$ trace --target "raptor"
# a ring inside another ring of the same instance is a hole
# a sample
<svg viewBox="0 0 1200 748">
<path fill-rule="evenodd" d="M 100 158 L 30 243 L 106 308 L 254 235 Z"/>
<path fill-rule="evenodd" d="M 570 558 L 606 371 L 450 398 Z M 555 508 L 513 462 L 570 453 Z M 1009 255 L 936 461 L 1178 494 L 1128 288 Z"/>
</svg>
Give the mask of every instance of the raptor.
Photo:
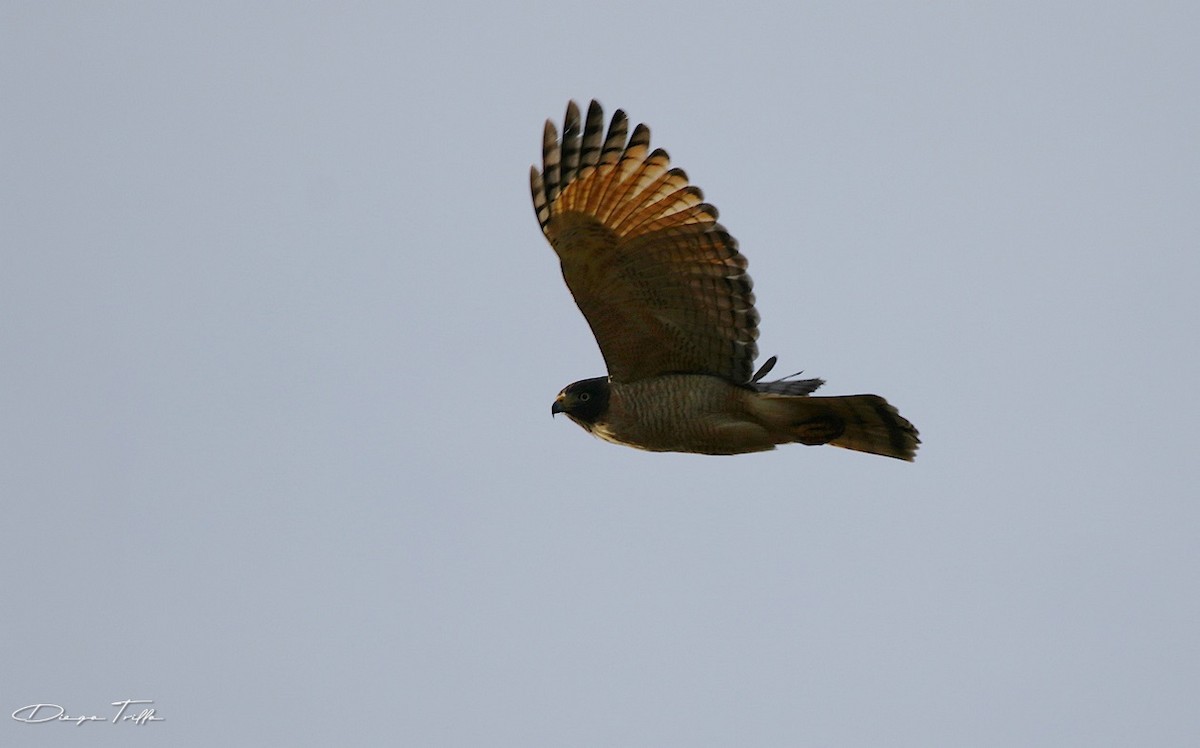
<svg viewBox="0 0 1200 748">
<path fill-rule="evenodd" d="M 617 109 L 606 129 L 602 107 L 593 100 L 584 118 L 574 101 L 568 104 L 561 138 L 551 120 L 544 125 L 542 169 L 531 168 L 532 203 L 543 233 L 560 259 L 563 278 L 591 328 L 609 374 L 571 383 L 554 399 L 552 413 L 563 413 L 589 433 L 611 442 L 645 450 L 727 455 L 768 450 L 785 443 L 824 444 L 912 461 L 920 441 L 915 427 L 878 395 L 812 396 L 822 379 L 763 380 L 775 363 L 774 356 L 755 371 L 759 318 L 746 261 L 733 238 L 717 220 L 718 212 L 661 149 L 650 150 L 650 129 L 640 123 L 630 131 L 626 113 Z"/>
</svg>

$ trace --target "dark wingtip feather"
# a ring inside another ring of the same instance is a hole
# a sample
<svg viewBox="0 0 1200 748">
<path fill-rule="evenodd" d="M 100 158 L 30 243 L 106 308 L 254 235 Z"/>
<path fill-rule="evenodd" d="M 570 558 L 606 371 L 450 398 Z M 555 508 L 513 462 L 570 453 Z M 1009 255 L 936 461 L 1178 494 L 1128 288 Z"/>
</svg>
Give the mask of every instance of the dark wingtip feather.
<svg viewBox="0 0 1200 748">
<path fill-rule="evenodd" d="M 560 187 L 560 170 L 561 154 L 559 145 L 557 129 L 552 121 L 548 119 L 545 124 L 543 134 L 543 166 L 542 177 L 545 187 L 545 195 L 547 202 L 552 202 L 558 195 Z"/>
<path fill-rule="evenodd" d="M 650 128 L 644 124 L 638 123 L 635 127 L 630 137 L 629 142 L 628 149 L 632 149 L 636 146 L 649 147 L 650 141 Z"/>
<path fill-rule="evenodd" d="M 568 104 L 564 120 L 564 126 L 561 141 L 561 167 L 560 182 L 563 188 L 575 179 L 578 168 L 581 148 L 581 122 L 579 106 L 572 99 Z"/>
<path fill-rule="evenodd" d="M 530 175 L 530 182 L 532 198 L 536 217 L 543 231 L 545 230 L 550 218 L 550 212 L 548 203 L 545 192 L 545 187 L 541 173 L 536 166 L 531 166 Z"/>
<path fill-rule="evenodd" d="M 593 99 L 589 105 L 584 127 L 580 157 L 580 169 L 593 167 L 597 164 L 600 154 L 604 131 L 604 122 L 603 111 L 599 103 Z"/>
</svg>

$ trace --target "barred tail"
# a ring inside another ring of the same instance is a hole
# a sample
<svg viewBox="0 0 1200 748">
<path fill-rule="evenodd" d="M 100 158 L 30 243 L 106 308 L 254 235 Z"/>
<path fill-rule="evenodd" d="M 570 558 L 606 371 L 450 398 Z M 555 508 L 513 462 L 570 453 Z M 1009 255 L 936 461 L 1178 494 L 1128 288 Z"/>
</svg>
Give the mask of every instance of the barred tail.
<svg viewBox="0 0 1200 748">
<path fill-rule="evenodd" d="M 917 429 L 881 397 L 873 395 L 831 396 L 821 397 L 791 396 L 762 393 L 755 400 L 758 414 L 780 443 L 795 442 L 811 445 L 826 444 L 864 452 L 912 461 L 920 441 Z"/>
</svg>

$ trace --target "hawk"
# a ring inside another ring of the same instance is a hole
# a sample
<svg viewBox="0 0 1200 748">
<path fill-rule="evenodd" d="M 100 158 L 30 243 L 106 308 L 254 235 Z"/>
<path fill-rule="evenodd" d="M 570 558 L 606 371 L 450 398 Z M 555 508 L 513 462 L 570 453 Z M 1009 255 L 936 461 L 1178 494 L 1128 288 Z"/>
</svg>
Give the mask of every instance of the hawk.
<svg viewBox="0 0 1200 748">
<path fill-rule="evenodd" d="M 541 229 L 558 256 L 565 282 L 590 326 L 605 361 L 609 375 L 574 382 L 557 394 L 551 413 L 563 413 L 588 432 L 610 442 L 646 450 L 726 455 L 770 450 L 783 443 L 826 444 L 911 461 L 920 442 L 916 428 L 878 395 L 810 396 L 823 382 L 819 379 L 762 381 L 775 363 L 774 356 L 755 372 L 759 318 L 746 261 L 733 238 L 717 220 L 718 212 L 661 149 L 650 150 L 650 129 L 640 123 L 630 131 L 625 112 L 616 110 L 605 133 L 603 108 L 593 99 L 584 120 L 573 100 L 567 107 L 561 140 L 551 120 L 543 128 L 543 168 L 531 167 L 532 202 Z"/>
</svg>

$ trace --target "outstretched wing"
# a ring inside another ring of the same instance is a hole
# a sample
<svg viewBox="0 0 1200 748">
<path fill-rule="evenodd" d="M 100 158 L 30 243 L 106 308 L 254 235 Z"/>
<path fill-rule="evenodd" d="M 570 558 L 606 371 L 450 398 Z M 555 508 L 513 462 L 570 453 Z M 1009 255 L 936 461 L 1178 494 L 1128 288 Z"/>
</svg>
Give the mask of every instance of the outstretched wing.
<svg viewBox="0 0 1200 748">
<path fill-rule="evenodd" d="M 605 137 L 603 108 L 592 100 L 581 132 L 580 110 L 573 101 L 568 104 L 561 141 L 552 122 L 546 121 L 543 144 L 543 169 L 531 168 L 532 201 L 542 230 L 560 258 L 564 279 L 591 327 L 613 381 L 629 382 L 665 373 L 708 373 L 740 383 L 749 382 L 757 351 L 758 319 L 746 260 L 738 251 L 736 242 L 717 221 L 717 209 L 703 201 L 702 190 L 689 184 L 684 171 L 670 167 L 666 151 L 649 149 L 649 129 L 639 123 L 628 136 L 628 120 L 622 111 L 615 112 Z"/>
</svg>

